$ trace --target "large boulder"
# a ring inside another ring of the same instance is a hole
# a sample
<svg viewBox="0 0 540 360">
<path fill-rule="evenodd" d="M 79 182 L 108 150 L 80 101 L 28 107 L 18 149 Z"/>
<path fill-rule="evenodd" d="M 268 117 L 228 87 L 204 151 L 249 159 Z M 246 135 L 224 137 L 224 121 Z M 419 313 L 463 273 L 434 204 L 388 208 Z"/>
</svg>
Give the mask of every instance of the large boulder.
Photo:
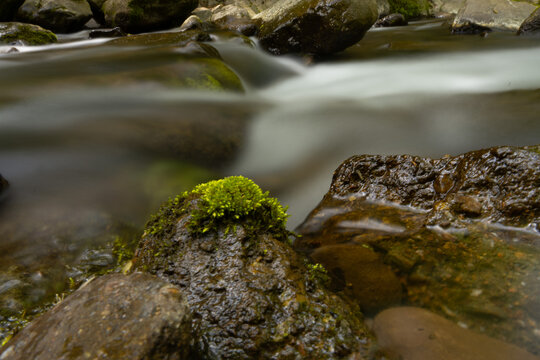
<svg viewBox="0 0 540 360">
<path fill-rule="evenodd" d="M 137 33 L 166 29 L 181 25 L 182 23 L 197 6 L 198 0 L 107 0 L 102 4 L 101 8 L 104 15 L 104 20 L 107 25 L 113 27 L 119 27 L 126 32 Z"/>
<path fill-rule="evenodd" d="M 379 348 L 397 359 L 408 360 L 505 360 L 515 359 L 526 360 L 538 360 L 539 358 L 515 346 L 463 328 L 442 317 L 423 309 L 411 307 L 402 307 L 386 310 L 375 317 L 373 326 L 378 342 Z"/>
<path fill-rule="evenodd" d="M 0 22 L 5 21 L 12 21 L 19 7 L 23 4 L 24 0 L 3 0 L 0 4 Z"/>
<path fill-rule="evenodd" d="M 21 21 L 39 25 L 54 32 L 61 33 L 73 32 L 81 29 L 88 20 L 93 16 L 89 5 L 86 0 L 26 0 L 19 9 L 17 15 L 17 19 Z"/>
<path fill-rule="evenodd" d="M 276 2 L 270 7 L 256 15 L 254 19 L 260 19 L 262 23 L 258 35 L 262 47 L 273 54 L 300 53 L 328 54 L 341 51 L 361 40 L 366 31 L 374 24 L 378 16 L 377 4 L 375 0 L 341 0 L 337 1 L 319 0 L 281 0 Z"/>
<path fill-rule="evenodd" d="M 27 45 L 43 45 L 53 43 L 57 41 L 56 35 L 50 31 L 36 25 L 27 24 L 15 22 L 11 22 L 7 23 L 0 23 L 0 44 L 10 44 L 15 43 Z M 2 189 L 2 186 L 0 186 L 0 193 Z"/>
<path fill-rule="evenodd" d="M 403 290 L 403 302 L 429 309 L 475 331 L 518 345 L 535 354 L 540 353 L 537 336 L 540 319 L 540 280 L 536 275 L 540 266 L 540 147 L 500 147 L 439 159 L 432 159 L 410 156 L 380 156 L 372 155 L 354 156 L 342 164 L 336 171 L 329 191 L 318 206 L 297 229 L 301 237 L 294 242 L 295 248 L 308 254 L 326 267 L 336 287 L 345 287 L 363 308 L 370 308 L 359 290 L 367 286 L 377 290 L 379 298 L 375 297 L 383 307 L 398 301 L 392 288 L 392 273 L 398 278 Z M 384 270 L 386 279 L 377 281 L 374 272 L 381 277 Z"/>
<path fill-rule="evenodd" d="M 170 200 L 149 222 L 134 259 L 134 268 L 152 273 L 180 287 L 186 295 L 192 312 L 196 355 L 203 359 L 303 358 L 320 359 L 363 358 L 370 343 L 367 331 L 362 324 L 360 315 L 338 297 L 324 289 L 322 284 L 326 279 L 325 270 L 318 265 L 308 265 L 288 244 L 289 233 L 285 230 L 286 215 L 276 199 L 271 198 L 252 182 L 244 177 L 231 177 L 197 186 L 194 190 Z"/>
<path fill-rule="evenodd" d="M 537 7 L 527 2 L 520 1 L 500 0 L 466 0 L 456 16 L 452 25 L 452 32 L 459 33 L 475 32 L 474 29 L 483 28 L 487 28 L 493 30 L 517 31 L 523 22 Z"/>
<path fill-rule="evenodd" d="M 39 360 L 62 359 L 141 359 L 187 359 L 191 337 L 191 315 L 184 296 L 178 288 L 148 274 L 137 273 L 128 276 L 117 274 L 103 276 L 87 283 L 49 311 L 31 323 L 10 340 L 0 351 L 0 359 L 5 360 L 30 359 Z"/>
</svg>

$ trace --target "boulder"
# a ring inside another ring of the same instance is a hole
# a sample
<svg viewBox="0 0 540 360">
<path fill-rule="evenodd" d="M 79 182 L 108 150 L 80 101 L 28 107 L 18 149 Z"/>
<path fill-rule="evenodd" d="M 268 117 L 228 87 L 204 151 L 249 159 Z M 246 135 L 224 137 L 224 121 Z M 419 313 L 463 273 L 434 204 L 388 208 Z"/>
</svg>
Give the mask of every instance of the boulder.
<svg viewBox="0 0 540 360">
<path fill-rule="evenodd" d="M 17 15 L 17 19 L 21 21 L 39 25 L 54 32 L 61 33 L 65 33 L 77 31 L 83 28 L 84 24 L 93 16 L 89 5 L 86 0 L 26 0 L 19 9 Z"/>
<path fill-rule="evenodd" d="M 376 316 L 373 325 L 380 350 L 386 352 L 392 359 L 413 360 L 507 360 L 511 359 L 530 360 L 538 360 L 539 358 L 518 347 L 463 328 L 442 317 L 423 309 L 411 307 L 400 307 L 386 310 Z"/>
<path fill-rule="evenodd" d="M 527 2 L 504 0 L 466 0 L 456 16 L 452 25 L 452 31 L 455 33 L 469 33 L 468 29 L 479 27 L 495 30 L 517 31 L 523 22 L 537 7 Z"/>
<path fill-rule="evenodd" d="M 535 354 L 540 353 L 537 337 L 540 320 L 540 306 L 538 302 L 540 279 L 530 274 L 537 274 L 540 263 L 540 235 L 538 229 L 540 210 L 540 153 L 538 146 L 521 148 L 498 147 L 435 160 L 410 156 L 380 156 L 372 155 L 354 156 L 342 164 L 336 171 L 329 191 L 318 206 L 296 230 L 301 236 L 293 243 L 296 249 L 309 255 L 328 269 L 335 288 L 349 281 L 352 295 L 362 307 L 365 300 L 355 288 L 354 276 L 361 279 L 361 269 L 368 269 L 375 264 L 381 269 L 388 265 L 404 288 L 403 302 L 426 308 L 474 330 L 522 347 Z M 386 291 L 378 290 L 382 299 L 392 299 Z M 371 257 L 359 256 L 368 250 L 376 253 Z M 367 281 L 365 287 L 376 281 Z"/>
<path fill-rule="evenodd" d="M 540 33 L 540 8 L 537 8 L 521 25 L 518 31 L 518 35 L 539 35 Z"/>
<path fill-rule="evenodd" d="M 87 0 L 90 6 L 91 10 L 93 14 L 93 18 L 100 24 L 105 25 L 105 21 L 104 14 L 102 8 L 105 3 L 108 0 Z"/>
<path fill-rule="evenodd" d="M 459 11 L 464 5 L 466 0 L 431 0 L 432 5 L 432 9 L 433 15 L 437 16 L 456 15 Z"/>
<path fill-rule="evenodd" d="M 179 288 L 148 274 L 136 273 L 128 276 L 117 274 L 106 275 L 89 282 L 84 285 L 53 308 L 31 323 L 11 339 L 0 351 L 0 360 L 30 359 L 38 360 L 61 359 L 159 359 L 188 359 L 191 324 L 191 315 L 185 298 Z"/>
<path fill-rule="evenodd" d="M 0 4 L 0 22 L 9 21 L 15 20 L 14 19 L 15 15 L 19 7 L 23 4 L 24 0 L 3 0 Z"/>
<path fill-rule="evenodd" d="M 341 51 L 361 40 L 366 31 L 374 24 L 378 17 L 377 4 L 375 0 L 340 0 L 336 1 L 318 0 L 278 0 L 270 7 L 254 16 L 262 22 L 258 35 L 261 46 L 271 53 L 278 55 L 288 53 L 302 53 L 327 54 Z"/>
<path fill-rule="evenodd" d="M 41 26 L 14 22 L 10 22 L 8 23 L 0 23 L 0 44 L 10 44 L 39 45 L 43 45 L 57 42 L 57 36 L 50 31 L 42 28 Z M 0 193 L 2 187 L 0 185 Z"/>
<path fill-rule="evenodd" d="M 106 25 L 112 27 L 119 27 L 123 30 L 130 33 L 139 33 L 171 28 L 181 25 L 183 22 L 197 6 L 197 0 L 106 0 L 101 7 Z"/>
<path fill-rule="evenodd" d="M 390 5 L 388 0 L 377 0 L 378 17 L 381 18 L 390 14 Z"/>
<path fill-rule="evenodd" d="M 398 13 L 403 15 L 407 19 L 413 19 L 422 18 L 430 16 L 431 10 L 430 11 L 431 3 L 427 0 L 388 0 L 390 8 L 389 11 L 391 13 Z"/>
<path fill-rule="evenodd" d="M 244 177 L 231 177 L 197 186 L 193 191 L 185 193 L 167 202 L 149 222 L 134 258 L 134 268 L 152 273 L 180 287 L 186 295 L 193 313 L 194 351 L 199 358 L 212 359 L 291 358 L 336 359 L 353 357 L 362 359 L 370 342 L 368 333 L 361 321 L 361 315 L 341 299 L 327 290 L 322 284 L 326 279 L 325 271 L 318 265 L 305 263 L 303 258 L 294 252 L 288 243 L 289 234 L 285 229 L 286 214 L 275 198 L 271 198 L 252 182 Z"/>
</svg>

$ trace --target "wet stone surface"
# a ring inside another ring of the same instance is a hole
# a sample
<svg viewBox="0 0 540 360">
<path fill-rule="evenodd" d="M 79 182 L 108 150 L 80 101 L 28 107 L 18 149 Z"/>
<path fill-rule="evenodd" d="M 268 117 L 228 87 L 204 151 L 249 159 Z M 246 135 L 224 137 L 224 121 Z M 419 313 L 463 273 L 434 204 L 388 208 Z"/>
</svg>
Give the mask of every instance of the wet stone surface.
<svg viewBox="0 0 540 360">
<path fill-rule="evenodd" d="M 313 265 L 307 266 L 303 259 L 285 242 L 277 239 L 270 233 L 255 233 L 238 224 L 228 230 L 224 227 L 203 234 L 193 235 L 188 228 L 190 218 L 187 214 L 180 215 L 172 208 L 161 212 L 162 217 L 155 219 L 155 223 L 171 223 L 170 232 L 166 231 L 159 236 L 152 235 L 149 227 L 134 257 L 134 268 L 154 274 L 180 287 L 187 297 L 189 305 L 193 312 L 194 352 L 202 359 L 241 359 L 264 358 L 293 359 L 307 358 L 326 359 L 346 358 L 352 356 L 363 359 L 370 344 L 370 336 L 362 321 L 362 314 L 335 295 L 327 291 L 321 284 L 324 278 Z M 163 218 L 168 213 L 170 218 Z"/>
<path fill-rule="evenodd" d="M 475 331 L 518 345 L 535 354 L 540 353 L 538 338 L 540 319 L 539 293 L 540 279 L 537 275 L 540 268 L 540 236 L 537 231 L 540 169 L 538 147 L 520 148 L 503 147 L 473 152 L 455 157 L 435 160 L 406 156 L 359 156 L 351 158 L 339 167 L 335 174 L 330 190 L 319 205 L 296 230 L 303 236 L 295 241 L 295 248 L 310 255 L 327 268 L 335 286 L 346 283 L 362 308 L 368 308 L 365 296 L 353 289 L 363 287 L 372 272 L 388 265 L 403 288 L 402 303 L 424 307 Z M 360 255 L 367 250 L 373 251 L 375 262 Z M 389 292 L 382 291 L 388 304 L 395 303 Z M 326 257 L 320 255 L 338 253 L 335 248 L 346 247 L 340 254 Z M 346 269 L 354 269 L 354 275 L 347 273 Z"/>
<path fill-rule="evenodd" d="M 58 304 L 52 309 L 31 323 L 6 344 L 0 351 L 0 360 L 20 359 L 48 360 L 53 359 L 84 359 L 95 358 L 118 359 L 186 359 L 189 351 L 191 316 L 185 298 L 179 289 L 151 275 L 137 273 L 127 276 L 120 274 L 107 275 L 89 282 Z"/>
</svg>

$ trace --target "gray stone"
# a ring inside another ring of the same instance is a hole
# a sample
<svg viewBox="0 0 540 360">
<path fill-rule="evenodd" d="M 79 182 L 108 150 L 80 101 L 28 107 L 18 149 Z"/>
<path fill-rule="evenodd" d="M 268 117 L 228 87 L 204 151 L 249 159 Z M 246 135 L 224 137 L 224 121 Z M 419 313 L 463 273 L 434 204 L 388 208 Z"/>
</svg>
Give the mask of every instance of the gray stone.
<svg viewBox="0 0 540 360">
<path fill-rule="evenodd" d="M 460 9 L 456 16 L 452 25 L 452 30 L 459 32 L 460 27 L 474 25 L 487 28 L 494 30 L 498 30 L 517 31 L 523 22 L 537 7 L 529 3 L 509 0 L 466 0 L 464 4 Z"/>
<path fill-rule="evenodd" d="M 26 0 L 23 5 L 19 8 L 17 15 L 17 19 L 26 22 L 39 25 L 54 32 L 65 33 L 80 30 L 89 19 L 93 16 L 89 5 L 86 0 Z"/>
<path fill-rule="evenodd" d="M 185 298 L 178 288 L 151 275 L 136 273 L 128 276 L 120 274 L 107 275 L 87 283 L 49 311 L 31 323 L 9 341 L 0 351 L 0 360 L 98 359 L 168 359 L 172 360 L 186 359 L 189 352 L 191 317 Z"/>
<path fill-rule="evenodd" d="M 401 307 L 385 310 L 376 316 L 373 325 L 373 329 L 376 335 L 379 347 L 393 358 L 405 360 L 495 360 L 539 360 L 539 358 L 518 347 L 463 328 L 440 316 L 423 309 L 411 307 Z"/>
</svg>

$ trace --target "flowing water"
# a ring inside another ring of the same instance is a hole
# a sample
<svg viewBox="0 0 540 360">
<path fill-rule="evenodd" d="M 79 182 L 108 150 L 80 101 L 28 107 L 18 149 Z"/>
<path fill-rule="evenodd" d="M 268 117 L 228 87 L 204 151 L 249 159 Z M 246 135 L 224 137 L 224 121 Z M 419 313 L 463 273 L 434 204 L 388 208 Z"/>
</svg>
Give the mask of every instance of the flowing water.
<svg viewBox="0 0 540 360">
<path fill-rule="evenodd" d="M 46 290 L 29 291 L 27 297 L 38 299 L 63 287 L 66 278 L 79 271 L 70 267 L 74 262 L 111 263 L 105 255 L 96 258 L 87 250 L 111 240 L 112 235 L 139 229 L 164 199 L 208 179 L 237 174 L 249 177 L 289 206 L 291 229 L 300 223 L 328 189 L 334 168 L 353 154 L 410 154 L 435 157 L 499 145 L 528 145 L 540 143 L 540 41 L 496 32 L 486 36 L 451 36 L 446 23 L 428 20 L 403 28 L 372 29 L 359 44 L 338 55 L 324 59 L 272 57 L 257 49 L 222 40 L 214 43 L 227 65 L 241 77 L 247 92 L 208 92 L 174 88 L 146 81 L 108 81 L 106 75 L 165 66 L 178 60 L 178 48 L 109 47 L 104 40 L 83 41 L 86 32 L 63 38 L 63 44 L 19 49 L 19 53 L 7 53 L 10 47 L 0 47 L 0 173 L 12 184 L 8 193 L 0 201 L 0 278 L 0 294 L 14 281 L 36 283 L 47 280 Z"/>
</svg>

